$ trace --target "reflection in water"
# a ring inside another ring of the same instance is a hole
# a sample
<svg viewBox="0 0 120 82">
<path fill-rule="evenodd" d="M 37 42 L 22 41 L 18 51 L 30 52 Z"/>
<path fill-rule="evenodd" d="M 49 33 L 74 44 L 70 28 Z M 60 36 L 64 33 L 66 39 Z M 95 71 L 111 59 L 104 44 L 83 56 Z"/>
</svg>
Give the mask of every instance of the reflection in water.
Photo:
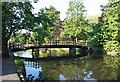
<svg viewBox="0 0 120 82">
<path fill-rule="evenodd" d="M 28 81 L 34 81 L 34 82 L 42 80 L 45 80 L 44 75 L 43 77 L 42 69 L 39 63 L 35 62 L 24 61 L 26 72 L 26 77 L 25 75 L 26 81 L 30 82 Z"/>
<path fill-rule="evenodd" d="M 14 56 L 24 57 L 27 58 L 33 58 L 36 57 L 34 58 L 43 57 L 47 57 L 52 56 L 50 57 L 55 56 L 64 56 L 68 55 L 68 50 L 70 49 L 66 48 L 39 48 L 41 49 L 36 49 L 32 50 L 32 49 L 24 51 L 19 51 L 14 53 Z M 33 52 L 32 53 L 32 51 L 33 51 Z M 34 54 L 33 55 L 33 53 L 34 53 Z"/>
<path fill-rule="evenodd" d="M 87 71 L 89 72 L 83 72 L 83 74 L 85 74 L 84 80 L 96 80 L 93 78 L 91 78 L 92 73 L 93 75 L 92 71 Z"/>
<path fill-rule="evenodd" d="M 64 56 L 68 55 L 69 49 L 70 48 L 40 48 L 39 51 L 39 57 L 47 57 L 52 56 L 50 57 L 55 56 Z"/>
<path fill-rule="evenodd" d="M 90 58 L 77 58 L 60 60 L 52 61 L 54 60 L 49 61 L 51 60 L 43 61 L 45 60 L 37 61 L 24 61 L 25 68 L 26 72 L 26 80 L 32 80 L 36 81 L 43 80 L 85 80 L 85 82 L 87 82 L 89 80 L 94 80 L 91 82 L 97 82 L 97 80 L 117 80 L 119 76 L 118 75 L 118 63 L 119 65 L 118 61 L 118 57 L 114 57 L 106 56 L 102 59 L 95 59 L 88 57 Z"/>
<path fill-rule="evenodd" d="M 32 78 L 32 76 L 34 76 L 33 79 L 34 81 L 37 77 L 38 78 L 40 72 L 42 71 L 40 66 L 37 66 L 39 65 L 35 63 L 37 62 L 24 62 L 26 71 L 26 78 Z"/>
<path fill-rule="evenodd" d="M 59 79 L 62 80 L 68 80 L 61 74 L 60 73 Z"/>
</svg>

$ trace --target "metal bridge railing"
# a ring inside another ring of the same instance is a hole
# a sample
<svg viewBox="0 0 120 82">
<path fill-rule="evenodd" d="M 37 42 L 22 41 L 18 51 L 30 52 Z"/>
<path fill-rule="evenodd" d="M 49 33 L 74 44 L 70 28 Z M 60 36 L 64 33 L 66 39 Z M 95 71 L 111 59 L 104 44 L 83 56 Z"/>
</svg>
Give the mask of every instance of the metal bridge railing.
<svg viewBox="0 0 120 82">
<path fill-rule="evenodd" d="M 80 45 L 87 46 L 87 43 L 86 42 L 82 42 L 78 41 L 77 42 L 75 41 L 74 41 L 70 40 L 72 41 L 59 40 L 48 40 L 50 41 L 46 41 L 42 44 L 41 45 Z M 40 44 L 37 42 L 32 42 L 28 43 L 30 42 L 24 43 L 26 42 L 13 43 L 9 42 L 9 44 L 8 42 L 9 48 L 13 49 L 14 48 L 22 48 L 36 46 L 40 46 Z"/>
</svg>

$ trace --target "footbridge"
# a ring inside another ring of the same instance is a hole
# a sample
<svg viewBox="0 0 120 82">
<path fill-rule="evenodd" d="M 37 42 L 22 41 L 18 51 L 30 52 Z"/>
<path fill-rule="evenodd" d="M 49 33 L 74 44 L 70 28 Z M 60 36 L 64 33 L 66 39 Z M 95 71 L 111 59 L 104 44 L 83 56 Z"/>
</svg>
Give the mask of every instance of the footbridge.
<svg viewBox="0 0 120 82">
<path fill-rule="evenodd" d="M 9 48 L 14 51 L 18 51 L 23 50 L 33 49 L 33 52 L 37 53 L 39 48 L 69 48 L 69 54 L 71 55 L 76 54 L 76 48 L 82 48 L 84 50 L 88 50 L 92 49 L 88 44 L 87 42 L 70 41 L 69 39 L 69 41 L 61 40 L 48 40 L 50 41 L 46 41 L 42 44 L 41 45 L 38 41 L 34 42 L 26 42 L 28 43 L 23 42 L 15 43 L 9 42 Z"/>
</svg>

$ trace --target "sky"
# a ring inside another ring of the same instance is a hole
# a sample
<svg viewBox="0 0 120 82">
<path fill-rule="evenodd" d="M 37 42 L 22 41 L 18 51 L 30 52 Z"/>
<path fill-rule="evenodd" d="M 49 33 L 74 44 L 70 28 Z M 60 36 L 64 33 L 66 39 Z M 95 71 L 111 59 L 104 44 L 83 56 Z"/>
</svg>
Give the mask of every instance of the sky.
<svg viewBox="0 0 120 82">
<path fill-rule="evenodd" d="M 66 18 L 66 14 L 68 6 L 69 0 L 39 0 L 37 1 L 39 2 L 35 3 L 32 2 L 33 7 L 35 8 L 34 11 L 36 14 L 38 12 L 40 8 L 49 7 L 51 5 L 55 7 L 59 12 L 60 10 L 60 16 L 61 20 L 64 20 Z M 88 16 L 92 16 L 98 14 L 100 14 L 101 13 L 100 8 L 101 10 L 100 5 L 104 5 L 108 3 L 108 0 L 84 0 L 83 3 L 84 1 L 85 10 L 87 10 L 86 15 Z"/>
</svg>

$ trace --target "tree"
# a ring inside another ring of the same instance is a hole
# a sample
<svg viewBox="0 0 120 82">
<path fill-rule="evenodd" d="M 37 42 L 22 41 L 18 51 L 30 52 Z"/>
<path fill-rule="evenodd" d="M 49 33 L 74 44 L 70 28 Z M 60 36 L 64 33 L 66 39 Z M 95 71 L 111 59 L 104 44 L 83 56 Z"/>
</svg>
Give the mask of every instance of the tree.
<svg viewBox="0 0 120 82">
<path fill-rule="evenodd" d="M 103 52 L 104 49 L 106 52 L 110 52 L 111 55 L 111 52 L 118 53 L 120 53 L 119 50 L 120 52 L 120 46 L 119 48 L 120 42 L 120 27 L 119 29 L 120 25 L 119 21 L 120 19 L 120 10 L 119 12 L 120 5 L 120 1 L 116 0 L 113 1 L 113 0 L 112 1 L 110 0 L 108 4 L 101 9 L 105 11 L 102 14 L 102 19 L 97 23 L 91 26 L 92 27 L 92 31 L 89 33 L 91 37 L 90 40 L 91 45 L 95 48 L 95 52 L 96 51 L 99 53 Z"/>
<path fill-rule="evenodd" d="M 34 42 L 38 41 L 40 45 L 41 44 L 43 43 L 45 39 L 50 39 L 54 37 L 54 34 L 53 33 L 55 28 L 54 28 L 56 23 L 60 21 L 60 12 L 56 10 L 53 6 L 48 7 L 50 8 L 44 8 L 40 9 L 40 11 L 36 14 L 35 21 L 36 26 L 31 30 L 33 31 L 29 31 L 29 35 L 28 38 L 26 34 L 23 35 L 27 37 L 24 39 L 30 41 Z M 19 35 L 14 34 L 13 39 L 16 40 L 22 39 L 24 37 L 19 37 Z"/>
<path fill-rule="evenodd" d="M 89 30 L 88 27 L 88 23 L 85 19 L 84 12 L 85 12 L 82 0 L 71 0 L 69 3 L 69 7 L 67 13 L 67 17 L 64 22 L 63 31 L 62 29 L 61 35 L 62 37 L 71 38 L 75 39 L 75 37 L 77 41 L 77 38 L 84 40 L 88 39 L 87 38 L 86 35 L 87 37 L 87 31 Z"/>
<path fill-rule="evenodd" d="M 36 39 L 38 39 L 40 41 L 42 42 L 40 43 L 44 42 L 45 39 L 49 40 L 47 39 L 53 39 L 54 37 L 53 31 L 54 33 L 56 22 L 57 24 L 60 20 L 60 12 L 56 10 L 53 6 L 48 7 L 50 8 L 44 8 L 40 9 L 40 10 L 37 17 L 38 22 L 38 26 L 36 27 L 35 32 L 37 32 L 37 36 Z"/>
<path fill-rule="evenodd" d="M 107 11 L 105 13 L 104 11 L 104 16 L 103 20 L 104 22 L 102 30 L 103 30 L 104 34 L 104 38 L 105 42 L 104 46 L 105 50 L 111 52 L 120 53 L 119 50 L 120 52 L 120 46 L 119 48 L 120 42 L 120 21 L 119 23 L 120 19 L 120 9 L 119 11 L 120 7 L 120 1 L 118 0 L 109 0 L 109 3 L 103 8 Z"/>
<path fill-rule="evenodd" d="M 20 42 L 24 41 L 26 37 L 25 37 L 23 33 L 20 33 L 18 34 L 10 39 L 12 39 L 12 42 Z"/>
<path fill-rule="evenodd" d="M 3 2 L 2 5 L 2 41 L 3 39 L 2 44 L 2 49 L 3 53 L 2 51 L 3 56 L 7 56 L 8 58 L 9 54 L 8 56 L 7 45 L 8 41 L 12 35 L 13 35 L 19 30 L 23 29 L 32 30 L 34 28 L 35 24 L 35 19 L 34 15 L 33 15 L 31 10 L 33 9 L 32 5 L 28 2 L 24 2 L 14 3 Z"/>
<path fill-rule="evenodd" d="M 51 39 L 56 38 L 54 36 L 56 35 L 53 34 L 55 30 L 55 25 L 60 22 L 60 12 L 56 10 L 53 6 L 50 6 L 50 8 L 45 8 L 46 12 L 45 12 L 47 16 L 50 20 L 51 25 L 50 23 L 48 30 L 49 35 L 49 39 Z"/>
<path fill-rule="evenodd" d="M 103 24 L 100 22 L 96 22 L 98 23 L 92 23 L 91 26 L 91 32 L 89 32 L 89 36 L 90 36 L 89 40 L 89 44 L 94 48 L 94 52 L 97 54 L 102 54 L 104 50 L 103 51 L 104 48 L 103 47 L 104 41 L 103 36 L 103 32 L 102 28 Z"/>
</svg>

